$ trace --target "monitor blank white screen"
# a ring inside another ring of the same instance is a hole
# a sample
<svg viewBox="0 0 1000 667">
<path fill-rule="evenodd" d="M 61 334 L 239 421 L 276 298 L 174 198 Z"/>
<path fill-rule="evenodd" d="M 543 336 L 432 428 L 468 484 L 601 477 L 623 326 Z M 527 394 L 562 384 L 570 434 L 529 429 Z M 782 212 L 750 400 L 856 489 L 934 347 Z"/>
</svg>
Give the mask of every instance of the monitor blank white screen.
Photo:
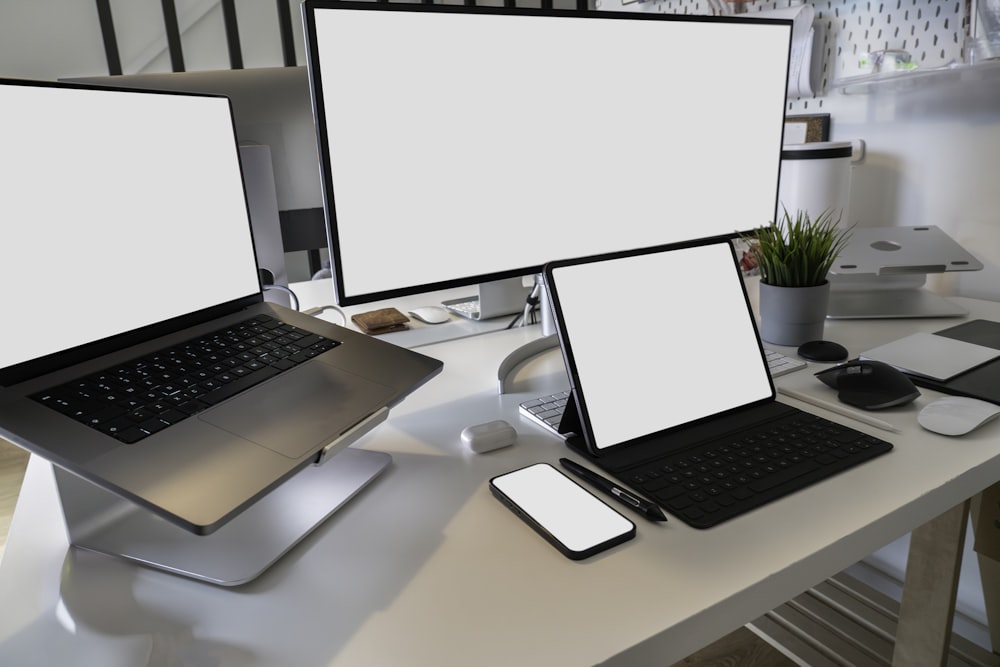
<svg viewBox="0 0 1000 667">
<path fill-rule="evenodd" d="M 538 270 L 547 261 L 747 230 L 769 222 L 775 214 L 788 59 L 790 24 L 760 21 L 600 13 L 515 13 L 397 6 L 358 7 L 314 6 L 310 67 L 322 114 L 318 117 L 335 272 L 341 303 L 473 282 L 522 269 Z"/>
</svg>

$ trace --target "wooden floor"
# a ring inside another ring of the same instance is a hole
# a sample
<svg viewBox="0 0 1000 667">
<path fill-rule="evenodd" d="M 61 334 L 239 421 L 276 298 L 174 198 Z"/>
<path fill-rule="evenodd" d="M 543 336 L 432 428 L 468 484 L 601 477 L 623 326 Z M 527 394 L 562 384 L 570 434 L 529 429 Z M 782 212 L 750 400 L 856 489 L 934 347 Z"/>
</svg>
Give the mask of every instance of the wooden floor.
<svg viewBox="0 0 1000 667">
<path fill-rule="evenodd" d="M 793 662 L 748 629 L 741 628 L 707 647 L 676 663 L 670 667 L 796 667 L 797 663 Z"/>
<path fill-rule="evenodd" d="M 0 559 L 2 556 L 8 533 L 11 519 L 19 492 L 28 458 L 28 454 L 23 450 L 4 440 L 0 439 Z"/>
<path fill-rule="evenodd" d="M 744 627 L 670 667 L 795 667 L 795 663 L 786 658 L 779 652 Z M 3 554 L 11 519 L 23 478 L 28 458 L 27 452 L 0 438 L 0 560 Z"/>
</svg>

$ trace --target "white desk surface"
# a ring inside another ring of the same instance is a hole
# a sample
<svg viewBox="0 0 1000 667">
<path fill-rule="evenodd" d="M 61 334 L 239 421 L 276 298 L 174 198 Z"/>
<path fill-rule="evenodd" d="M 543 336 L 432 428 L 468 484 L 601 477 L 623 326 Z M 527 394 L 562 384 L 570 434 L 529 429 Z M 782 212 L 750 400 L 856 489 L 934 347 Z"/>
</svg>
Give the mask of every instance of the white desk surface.
<svg viewBox="0 0 1000 667">
<path fill-rule="evenodd" d="M 515 314 L 482 321 L 471 320 L 451 313 L 448 323 L 437 325 L 425 324 L 410 316 L 409 330 L 381 335 L 382 339 L 403 347 L 414 348 L 444 341 L 479 335 L 504 329 L 515 319 Z M 349 319 L 352 315 L 385 307 L 394 307 L 405 315 L 412 309 L 424 306 L 441 306 L 442 300 L 466 298 L 476 293 L 476 287 L 464 287 L 426 294 L 415 295 L 360 305 L 343 307 L 339 311 L 330 309 L 316 315 L 330 322 L 357 330 L 359 328 Z M 300 301 L 300 307 L 303 311 L 312 306 L 328 306 L 335 303 L 333 286 L 330 279 L 294 283 L 290 286 Z M 285 297 L 284 292 L 270 292 L 280 299 Z M 288 305 L 287 300 L 278 302 Z"/>
<path fill-rule="evenodd" d="M 408 399 L 359 446 L 392 453 L 395 462 L 387 472 L 256 581 L 228 590 L 68 548 L 49 463 L 31 457 L 0 573 L 0 665 L 92 664 L 107 667 L 145 665 L 298 666 L 671 664 L 851 564 L 1000 479 L 1000 421 L 958 440 L 933 435 L 918 428 L 914 415 L 936 395 L 928 391 L 914 403 L 878 414 L 903 432 L 894 435 L 862 424 L 856 427 L 896 443 L 892 453 L 718 527 L 699 532 L 674 519 L 660 526 L 637 518 L 638 538 L 586 561 L 573 562 L 563 557 L 488 493 L 489 477 L 537 461 L 553 462 L 569 453 L 563 443 L 517 417 L 518 401 L 566 386 L 561 359 L 555 349 L 521 368 L 512 394 L 497 396 L 495 369 L 509 349 L 539 334 L 533 326 L 421 348 L 446 363 L 443 373 Z M 828 322 L 826 337 L 846 344 L 852 354 L 917 330 L 938 331 L 957 320 Z M 458 435 L 464 426 L 497 418 L 507 418 L 521 433 L 516 446 L 479 456 L 463 452 Z M 812 376 L 814 368 L 781 377 L 777 383 L 829 398 L 833 393 Z M 976 317 L 1000 319 L 1000 304 L 962 299 Z M 839 421 L 846 419 L 803 404 L 799 406 Z"/>
</svg>

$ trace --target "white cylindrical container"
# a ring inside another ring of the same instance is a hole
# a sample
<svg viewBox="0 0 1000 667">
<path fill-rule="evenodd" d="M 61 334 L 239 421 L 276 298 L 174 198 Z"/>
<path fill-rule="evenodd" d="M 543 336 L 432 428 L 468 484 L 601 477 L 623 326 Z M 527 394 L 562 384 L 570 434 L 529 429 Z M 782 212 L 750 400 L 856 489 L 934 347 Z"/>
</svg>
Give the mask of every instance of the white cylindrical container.
<svg viewBox="0 0 1000 667">
<path fill-rule="evenodd" d="M 825 211 L 831 211 L 834 219 L 838 219 L 842 225 L 850 225 L 849 210 L 851 182 L 852 142 L 814 142 L 801 144 L 786 144 L 781 150 L 781 176 L 779 186 L 778 216 L 783 219 L 785 210 L 795 219 L 798 211 L 805 211 L 814 220 Z"/>
</svg>

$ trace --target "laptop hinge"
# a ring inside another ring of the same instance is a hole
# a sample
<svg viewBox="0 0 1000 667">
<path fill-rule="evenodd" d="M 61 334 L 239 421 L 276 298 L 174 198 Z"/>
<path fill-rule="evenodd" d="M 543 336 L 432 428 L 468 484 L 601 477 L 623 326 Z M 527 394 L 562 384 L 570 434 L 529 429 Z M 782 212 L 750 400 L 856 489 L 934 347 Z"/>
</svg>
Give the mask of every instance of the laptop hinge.
<svg viewBox="0 0 1000 667">
<path fill-rule="evenodd" d="M 339 451 L 349 446 L 387 419 L 389 412 L 389 408 L 385 406 L 357 423 L 342 434 L 336 439 L 328 444 L 319 451 L 314 462 L 315 466 L 322 464 Z"/>
</svg>

